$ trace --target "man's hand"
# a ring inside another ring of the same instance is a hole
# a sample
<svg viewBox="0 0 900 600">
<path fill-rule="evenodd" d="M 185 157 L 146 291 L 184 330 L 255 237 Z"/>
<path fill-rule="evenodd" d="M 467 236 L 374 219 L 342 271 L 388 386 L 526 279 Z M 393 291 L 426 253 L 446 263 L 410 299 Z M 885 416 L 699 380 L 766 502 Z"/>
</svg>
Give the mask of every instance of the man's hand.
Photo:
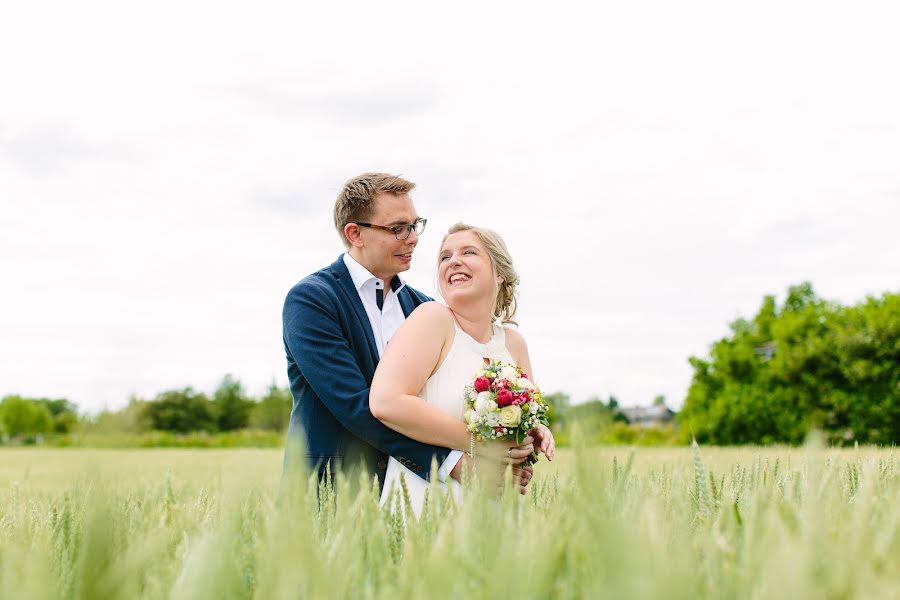
<svg viewBox="0 0 900 600">
<path fill-rule="evenodd" d="M 518 488 L 519 493 L 523 495 L 527 493 L 527 488 L 534 474 L 534 470 L 532 465 L 525 466 L 512 466 L 512 483 Z M 461 481 L 463 469 L 467 468 L 474 469 L 477 459 L 473 460 L 464 454 L 450 472 L 450 477 L 458 481 Z M 488 471 L 496 472 L 498 463 L 490 463 L 486 464 L 482 463 L 482 473 L 486 466 Z M 503 482 L 502 476 L 506 469 L 499 470 L 500 478 L 497 482 L 498 487 L 502 492 Z"/>
<path fill-rule="evenodd" d="M 534 470 L 532 465 L 521 467 L 513 467 L 512 474 L 513 472 L 513 484 L 518 486 L 520 494 L 525 495 L 527 492 L 527 487 L 534 475 Z"/>
</svg>

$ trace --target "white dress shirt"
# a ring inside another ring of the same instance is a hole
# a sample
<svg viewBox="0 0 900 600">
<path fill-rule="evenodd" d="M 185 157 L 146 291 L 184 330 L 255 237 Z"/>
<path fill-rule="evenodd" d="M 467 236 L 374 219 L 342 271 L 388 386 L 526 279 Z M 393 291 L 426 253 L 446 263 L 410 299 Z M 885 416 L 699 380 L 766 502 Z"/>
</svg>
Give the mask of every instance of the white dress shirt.
<svg viewBox="0 0 900 600">
<path fill-rule="evenodd" d="M 383 355 L 384 350 L 390 339 L 404 322 L 406 318 L 399 302 L 398 293 L 407 283 L 398 275 L 390 287 L 386 291 L 383 281 L 372 274 L 348 253 L 344 253 L 343 258 L 367 315 L 373 331 L 379 358 Z M 445 481 L 453 467 L 458 463 L 463 453 L 457 450 L 452 450 L 441 466 L 438 472 L 439 481 Z M 383 291 L 383 305 L 380 310 L 375 299 L 378 289 Z"/>
</svg>

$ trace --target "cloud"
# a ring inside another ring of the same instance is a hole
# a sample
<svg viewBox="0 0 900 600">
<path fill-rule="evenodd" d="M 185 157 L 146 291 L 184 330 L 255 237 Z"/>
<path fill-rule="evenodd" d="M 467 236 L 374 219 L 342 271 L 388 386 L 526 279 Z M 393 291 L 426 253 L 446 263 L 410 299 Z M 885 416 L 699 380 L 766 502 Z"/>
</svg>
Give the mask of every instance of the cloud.
<svg viewBox="0 0 900 600">
<path fill-rule="evenodd" d="M 313 74 L 283 78 L 275 81 L 250 81 L 224 88 L 226 94 L 235 96 L 254 112 L 266 115 L 291 118 L 304 117 L 324 118 L 334 123 L 363 125 L 384 123 L 416 116 L 435 108 L 441 95 L 435 83 L 426 78 L 413 76 L 406 79 L 371 82 L 354 78 L 339 79 L 335 74 L 319 75 Z"/>
<path fill-rule="evenodd" d="M 418 209 L 424 217 L 458 220 L 467 212 L 475 212 L 483 202 L 484 193 L 481 189 L 489 179 L 489 169 L 475 165 L 466 165 L 464 159 L 456 158 L 454 163 L 447 157 L 434 156 L 434 160 L 417 160 L 407 161 L 408 166 L 401 171 L 388 168 L 382 169 L 407 178 L 418 185 L 412 194 Z M 317 217 L 332 211 L 334 201 L 345 181 L 360 173 L 356 172 L 339 172 L 335 170 L 327 174 L 312 175 L 252 189 L 243 194 L 248 204 L 280 214 L 306 218 Z M 370 170 L 383 170 L 376 164 Z"/>
<path fill-rule="evenodd" d="M 298 186 L 296 189 L 264 189 L 248 192 L 244 195 L 250 204 L 270 210 L 274 212 L 301 217 L 308 217 L 317 215 L 322 212 L 322 206 L 308 190 L 304 190 Z"/>
<path fill-rule="evenodd" d="M 421 160 L 413 160 L 404 174 L 418 184 L 413 194 L 419 204 L 430 206 L 430 210 L 434 215 L 445 214 L 454 215 L 483 203 L 483 196 L 481 189 L 490 178 L 490 167 L 473 164 L 464 157 L 458 156 L 453 157 L 438 155 Z"/>
<path fill-rule="evenodd" d="M 271 182 L 261 186 L 254 187 L 244 192 L 243 197 L 250 206 L 263 209 L 274 214 L 299 218 L 312 218 L 319 219 L 325 215 L 325 220 L 331 220 L 327 217 L 332 211 L 334 201 L 343 183 L 356 173 L 339 173 L 334 170 L 324 173 L 302 173 L 298 176 L 288 177 L 281 181 Z"/>
<path fill-rule="evenodd" d="M 75 128 L 67 125 L 45 125 L 14 132 L 0 130 L 0 156 L 5 156 L 24 173 L 34 178 L 47 178 L 66 174 L 78 165 L 86 162 L 101 161 L 127 162 L 140 160 L 143 153 L 132 145 L 116 141 L 97 141 L 89 140 L 79 134 Z"/>
<path fill-rule="evenodd" d="M 755 314 L 763 293 L 783 293 L 788 285 L 811 279 L 822 296 L 848 303 L 897 285 L 900 143 L 898 79 L 884 77 L 899 46 L 888 19 L 819 11 L 813 32 L 805 12 L 733 14 L 736 27 L 716 28 L 696 18 L 700 5 L 648 21 L 642 8 L 569 12 L 481 10 L 474 21 L 463 12 L 433 14 L 427 7 L 391 13 L 382 29 L 403 34 L 372 35 L 385 12 L 373 4 L 348 21 L 345 8 L 324 4 L 271 14 L 215 9 L 216 27 L 208 27 L 209 9 L 148 12 L 154 26 L 118 32 L 110 47 L 108 24 L 78 10 L 52 41 L 5 68 L 0 135 L 0 263 L 11 306 L 0 314 L 0 391 L 67 396 L 85 407 L 122 404 L 131 391 L 151 394 L 179 384 L 213 385 L 224 372 L 236 372 L 252 388 L 286 382 L 279 316 L 284 292 L 300 277 L 332 261 L 342 249 L 329 214 L 343 181 L 366 170 L 397 172 L 419 184 L 412 195 L 420 215 L 429 219 L 408 281 L 433 294 L 436 253 L 444 230 L 458 220 L 493 227 L 504 236 L 522 276 L 521 320 L 541 383 L 579 398 L 614 392 L 624 404 L 648 402 L 660 391 L 677 405 L 691 379 L 686 357 L 705 354 L 733 318 Z M 0 37 L 7 55 L 31 41 L 26 27 Z M 47 348 L 63 349 L 65 369 L 47 371 Z M 588 377 L 572 376 L 573 359 L 591 365 Z M 175 23 L 162 51 L 150 38 Z M 537 45 L 521 34 L 535 27 L 546 34 Z M 40 11 L 21 2 L 36 24 L 46 21 Z M 761 54 L 753 42 L 762 35 L 769 41 Z M 421 25 L 442 18 L 441 31 Z"/>
</svg>

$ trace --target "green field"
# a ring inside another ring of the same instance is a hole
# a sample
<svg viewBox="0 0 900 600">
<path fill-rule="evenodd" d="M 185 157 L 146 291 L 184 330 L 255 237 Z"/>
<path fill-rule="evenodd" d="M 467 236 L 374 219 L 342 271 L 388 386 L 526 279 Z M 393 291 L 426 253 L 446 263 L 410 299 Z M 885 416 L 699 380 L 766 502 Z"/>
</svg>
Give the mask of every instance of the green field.
<svg viewBox="0 0 900 600">
<path fill-rule="evenodd" d="M 500 500 L 473 490 L 462 507 L 433 501 L 419 521 L 380 508 L 367 483 L 362 492 L 340 494 L 317 512 L 314 489 L 300 484 L 296 501 L 277 504 L 282 454 L 280 450 L 156 450 L 0 449 L 0 598 L 378 598 L 382 597 L 832 598 L 900 597 L 900 456 L 893 450 L 805 448 L 757 449 L 628 449 L 619 447 L 561 451 L 554 464 L 540 463 L 529 497 L 508 494 Z"/>
</svg>

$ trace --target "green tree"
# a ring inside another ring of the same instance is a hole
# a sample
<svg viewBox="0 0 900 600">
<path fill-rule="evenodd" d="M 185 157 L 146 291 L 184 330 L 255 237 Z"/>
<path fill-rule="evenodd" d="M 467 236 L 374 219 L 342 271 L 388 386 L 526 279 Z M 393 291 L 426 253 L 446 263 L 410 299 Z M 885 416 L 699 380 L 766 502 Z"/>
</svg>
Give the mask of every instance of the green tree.
<svg viewBox="0 0 900 600">
<path fill-rule="evenodd" d="M 0 430 L 7 435 L 12 437 L 27 436 L 50 433 L 53 429 L 53 422 L 51 414 L 46 405 L 17 395 L 8 395 L 0 403 Z"/>
<path fill-rule="evenodd" d="M 242 385 L 239 380 L 228 374 L 223 379 L 213 396 L 213 407 L 219 431 L 230 431 L 247 427 L 253 407 L 253 401 L 246 397 Z"/>
<path fill-rule="evenodd" d="M 212 405 L 209 400 L 204 394 L 194 391 L 190 386 L 181 390 L 173 390 L 162 392 L 152 401 L 146 404 L 145 413 L 154 429 L 184 433 L 194 431 L 205 431 L 212 432 L 216 430 L 216 421 Z"/>
<path fill-rule="evenodd" d="M 98 433 L 138 433 L 149 431 L 155 427 L 148 408 L 149 402 L 141 399 L 136 396 L 131 396 L 127 405 L 116 411 L 104 410 L 88 421 L 87 428 Z"/>
<path fill-rule="evenodd" d="M 51 416 L 53 426 L 52 427 L 53 433 L 64 434 L 72 432 L 78 424 L 78 417 L 76 405 L 64 399 L 51 399 L 41 398 L 34 401 L 37 403 L 46 406 Z"/>
<path fill-rule="evenodd" d="M 292 395 L 289 389 L 279 387 L 273 382 L 264 396 L 253 406 L 249 424 L 255 428 L 275 431 L 285 431 L 288 426 L 293 403 Z"/>
<path fill-rule="evenodd" d="M 571 403 L 570 396 L 562 391 L 549 394 L 543 394 L 543 400 L 550 406 L 547 415 L 552 427 L 558 429 L 563 427 L 566 419 L 566 415 Z"/>
<path fill-rule="evenodd" d="M 900 440 L 900 295 L 888 293 L 848 308 L 818 298 L 808 282 L 789 288 L 784 305 L 779 309 L 774 297 L 767 295 L 753 320 L 738 319 L 731 326 L 731 335 L 713 344 L 709 358 L 689 358 L 695 373 L 678 422 L 700 441 L 723 444 L 746 443 L 801 442 L 813 425 L 829 431 L 832 440 L 890 444 Z"/>
<path fill-rule="evenodd" d="M 585 401 L 571 406 L 567 409 L 565 417 L 565 426 L 570 432 L 575 427 L 579 428 L 586 440 L 596 443 L 600 441 L 600 435 L 611 427 L 614 422 L 618 420 L 619 412 L 610 406 L 618 407 L 618 402 L 612 395 L 606 403 L 599 397 L 595 396 Z M 622 416 L 620 420 L 626 420 Z"/>
</svg>

